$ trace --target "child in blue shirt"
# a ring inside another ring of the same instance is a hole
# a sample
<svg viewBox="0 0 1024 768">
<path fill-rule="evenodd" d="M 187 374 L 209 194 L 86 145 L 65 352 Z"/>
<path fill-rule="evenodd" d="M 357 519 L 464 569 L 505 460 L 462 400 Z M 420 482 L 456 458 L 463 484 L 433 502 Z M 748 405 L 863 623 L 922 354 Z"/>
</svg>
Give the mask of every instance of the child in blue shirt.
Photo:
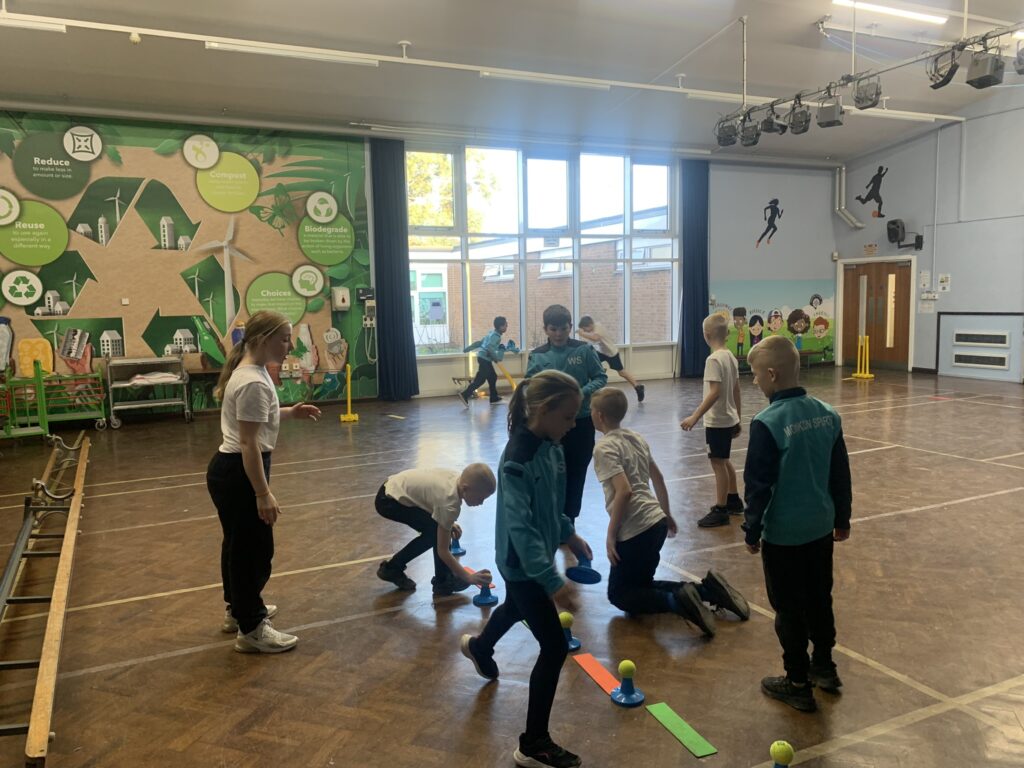
<svg viewBox="0 0 1024 768">
<path fill-rule="evenodd" d="M 521 382 L 509 405 L 509 440 L 499 462 L 496 519 L 496 562 L 506 586 L 506 601 L 494 611 L 479 636 L 462 635 L 461 652 L 474 663 L 478 674 L 492 681 L 500 674 L 493 657 L 495 645 L 516 623 L 525 619 L 541 650 L 530 679 L 526 728 L 513 755 L 517 765 L 553 768 L 574 768 L 581 764 L 580 758 L 554 743 L 549 734 L 549 720 L 558 680 L 568 649 L 556 604 L 569 611 L 576 610 L 576 593 L 555 566 L 554 556 L 560 544 L 567 544 L 576 555 L 592 558 L 592 552 L 563 511 L 565 488 L 565 464 L 559 442 L 574 425 L 583 398 L 577 382 L 560 371 L 545 371 Z"/>
<path fill-rule="evenodd" d="M 507 330 L 507 319 L 503 316 L 496 316 L 493 321 L 493 329 L 484 337 L 476 351 L 478 366 L 477 374 L 468 386 L 457 394 L 464 406 L 468 407 L 469 398 L 473 396 L 478 388 L 486 381 L 489 387 L 490 403 L 496 403 L 502 400 L 497 391 L 497 374 L 493 363 L 502 361 L 506 348 L 501 343 L 501 337 Z"/>
<path fill-rule="evenodd" d="M 553 369 L 563 372 L 574 378 L 581 388 L 582 400 L 574 425 L 562 439 L 566 469 L 565 514 L 574 523 L 580 513 L 587 470 L 592 459 L 596 435 L 590 412 L 590 396 L 607 384 L 607 376 L 594 348 L 589 343 L 569 338 L 572 327 L 572 315 L 563 305 L 550 305 L 543 313 L 544 330 L 549 342 L 531 351 L 528 362 L 526 376 L 530 377 L 543 370 Z"/>
</svg>

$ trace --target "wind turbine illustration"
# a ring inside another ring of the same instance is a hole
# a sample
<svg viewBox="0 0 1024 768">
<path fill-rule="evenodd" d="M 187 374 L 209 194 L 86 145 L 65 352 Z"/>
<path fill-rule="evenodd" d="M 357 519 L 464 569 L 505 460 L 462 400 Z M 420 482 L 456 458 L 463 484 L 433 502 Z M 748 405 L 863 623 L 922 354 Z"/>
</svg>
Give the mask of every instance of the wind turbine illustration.
<svg viewBox="0 0 1024 768">
<path fill-rule="evenodd" d="M 202 302 L 207 304 L 207 312 L 211 320 L 215 322 L 213 306 L 215 299 L 213 292 L 211 292 Z"/>
<path fill-rule="evenodd" d="M 199 265 L 197 265 L 194 273 L 184 279 L 193 281 L 194 290 L 194 294 L 197 299 L 199 299 L 199 292 L 200 294 L 199 284 L 204 281 L 199 277 L 200 269 Z"/>
<path fill-rule="evenodd" d="M 120 224 L 121 218 L 121 212 L 120 207 L 122 203 L 120 196 L 121 188 L 118 188 L 114 197 L 105 199 L 105 202 L 113 202 L 115 206 L 116 224 L 115 226 Z"/>
<path fill-rule="evenodd" d="M 64 284 L 71 285 L 72 291 L 72 305 L 77 299 L 77 292 L 81 285 L 77 283 L 77 273 L 75 273 L 71 279 L 67 281 L 64 281 Z"/>
<path fill-rule="evenodd" d="M 231 262 L 233 256 L 240 258 L 251 263 L 253 260 L 232 245 L 235 231 L 235 220 L 233 216 L 229 221 L 227 232 L 222 241 L 215 241 L 205 244 L 198 249 L 198 252 L 222 250 L 222 264 L 224 275 L 225 328 L 229 328 L 234 319 L 236 312 L 234 304 L 234 293 Z"/>
<path fill-rule="evenodd" d="M 59 345 L 57 337 L 59 333 L 59 323 L 54 322 L 49 331 L 45 332 L 45 335 L 50 335 L 52 338 L 52 347 L 55 352 L 59 352 Z"/>
</svg>

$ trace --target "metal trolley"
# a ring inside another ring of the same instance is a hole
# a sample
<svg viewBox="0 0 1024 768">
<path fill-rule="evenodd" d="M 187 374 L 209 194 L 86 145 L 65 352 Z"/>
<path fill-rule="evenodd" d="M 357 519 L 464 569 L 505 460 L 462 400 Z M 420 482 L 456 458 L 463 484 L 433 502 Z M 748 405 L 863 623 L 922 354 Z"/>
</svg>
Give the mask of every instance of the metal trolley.
<svg viewBox="0 0 1024 768">
<path fill-rule="evenodd" d="M 118 430 L 122 423 L 116 415 L 118 411 L 173 406 L 182 408 L 186 422 L 191 422 L 192 416 L 188 387 L 188 375 L 182 355 L 157 358 L 133 358 L 105 357 L 105 363 L 111 427 Z M 178 392 L 174 397 L 162 397 L 127 399 L 117 399 L 118 392 L 131 396 L 131 390 L 151 387 L 166 387 Z M 137 376 L 155 372 L 169 374 L 174 377 L 153 382 L 137 379 Z"/>
</svg>

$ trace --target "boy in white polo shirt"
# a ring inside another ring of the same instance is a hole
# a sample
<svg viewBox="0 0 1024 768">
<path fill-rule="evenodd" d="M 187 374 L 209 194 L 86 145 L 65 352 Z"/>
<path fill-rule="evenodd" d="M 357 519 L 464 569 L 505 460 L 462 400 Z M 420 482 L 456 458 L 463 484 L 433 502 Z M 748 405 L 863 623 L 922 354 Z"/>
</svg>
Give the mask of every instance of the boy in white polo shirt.
<svg viewBox="0 0 1024 768">
<path fill-rule="evenodd" d="M 743 515 L 744 507 L 738 493 L 736 471 L 730 460 L 731 441 L 740 434 L 741 402 L 736 357 L 725 347 L 729 322 L 725 315 L 717 313 L 706 318 L 703 324 L 704 338 L 712 351 L 705 363 L 703 400 L 693 413 L 679 424 L 684 431 L 692 430 L 703 416 L 708 454 L 716 480 L 716 503 L 707 514 L 697 522 L 700 527 L 716 527 L 730 524 L 730 514 Z"/>
<path fill-rule="evenodd" d="M 473 463 L 460 472 L 438 468 L 406 470 L 389 477 L 380 488 L 375 501 L 376 510 L 381 516 L 409 526 L 420 534 L 391 558 L 382 562 L 377 571 L 378 578 L 392 583 L 402 590 L 414 590 L 417 584 L 405 574 L 406 565 L 412 560 L 432 548 L 435 574 L 432 580 L 434 596 L 444 596 L 467 589 L 470 585 L 485 586 L 491 583 L 491 573 L 485 569 L 470 575 L 449 551 L 452 536 L 459 538 L 462 532 L 457 522 L 463 502 L 470 506 L 479 506 L 495 492 L 496 482 L 493 473 L 486 464 Z"/>
<path fill-rule="evenodd" d="M 594 344 L 599 360 L 603 363 L 607 363 L 610 369 L 615 371 L 633 387 L 636 393 L 638 402 L 643 402 L 645 397 L 645 386 L 639 382 L 629 371 L 625 370 L 617 346 L 600 323 L 594 321 L 592 317 L 585 315 L 578 321 L 578 332 L 580 336 Z"/>
<path fill-rule="evenodd" d="M 638 433 L 620 427 L 628 407 L 626 397 L 620 389 L 604 388 L 593 395 L 591 409 L 595 427 L 605 435 L 597 444 L 594 455 L 595 471 L 603 486 L 610 518 L 605 547 L 611 566 L 608 584 L 608 596 L 611 603 L 631 615 L 674 612 L 697 626 L 709 637 L 715 635 L 715 618 L 704 602 L 734 613 L 743 620 L 749 619 L 749 608 L 744 598 L 716 570 L 710 570 L 700 583 L 655 580 L 654 576 L 660 560 L 660 551 L 666 538 L 676 534 L 677 526 L 669 510 L 668 492 L 662 475 L 645 440 Z"/>
</svg>

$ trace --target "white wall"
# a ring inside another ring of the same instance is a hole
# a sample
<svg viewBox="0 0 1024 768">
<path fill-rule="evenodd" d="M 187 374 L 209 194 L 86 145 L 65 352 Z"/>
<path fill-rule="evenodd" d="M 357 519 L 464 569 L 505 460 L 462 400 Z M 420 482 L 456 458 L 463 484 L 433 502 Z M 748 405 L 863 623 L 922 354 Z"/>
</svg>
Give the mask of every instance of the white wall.
<svg viewBox="0 0 1024 768">
<path fill-rule="evenodd" d="M 835 235 L 832 225 L 832 171 L 801 168 L 786 168 L 748 165 L 712 164 L 709 181 L 709 230 L 710 278 L 712 282 L 736 280 L 833 280 L 835 271 L 830 255 L 835 248 Z M 770 246 L 764 240 L 758 249 L 754 246 L 764 227 L 763 210 L 772 198 L 777 198 L 783 213 Z"/>
<path fill-rule="evenodd" d="M 886 240 L 885 223 L 892 218 L 903 218 L 909 231 L 921 232 L 925 237 L 924 249 L 918 254 L 918 270 L 931 271 L 931 289 L 936 291 L 939 273 L 952 275 L 952 291 L 940 294 L 934 312 L 1024 312 L 1024 186 L 1020 172 L 1024 169 L 1024 95 L 1009 87 L 965 110 L 967 122 L 947 126 L 903 144 L 862 157 L 848 166 L 847 206 L 867 227 L 863 230 L 852 230 L 836 219 L 835 226 L 837 247 L 842 258 L 862 258 L 866 244 L 878 243 L 878 256 L 898 253 Z M 916 318 L 914 367 L 936 369 L 936 313 L 919 313 Z M 861 206 L 853 197 L 861 193 L 879 164 L 891 169 L 882 184 L 885 218 L 873 219 L 868 213 L 874 206 Z"/>
</svg>

